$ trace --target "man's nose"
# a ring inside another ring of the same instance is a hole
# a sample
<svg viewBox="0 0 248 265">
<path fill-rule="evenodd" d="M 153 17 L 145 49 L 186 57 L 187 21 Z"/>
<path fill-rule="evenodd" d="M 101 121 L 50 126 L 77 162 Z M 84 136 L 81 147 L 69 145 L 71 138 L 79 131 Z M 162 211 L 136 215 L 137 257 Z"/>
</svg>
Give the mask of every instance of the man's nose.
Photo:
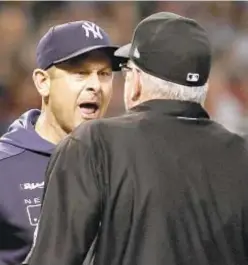
<svg viewBox="0 0 248 265">
<path fill-rule="evenodd" d="M 99 77 L 97 73 L 93 73 L 89 76 L 88 80 L 87 89 L 87 91 L 92 91 L 96 93 L 99 93 L 101 88 L 101 83 L 99 79 Z"/>
</svg>

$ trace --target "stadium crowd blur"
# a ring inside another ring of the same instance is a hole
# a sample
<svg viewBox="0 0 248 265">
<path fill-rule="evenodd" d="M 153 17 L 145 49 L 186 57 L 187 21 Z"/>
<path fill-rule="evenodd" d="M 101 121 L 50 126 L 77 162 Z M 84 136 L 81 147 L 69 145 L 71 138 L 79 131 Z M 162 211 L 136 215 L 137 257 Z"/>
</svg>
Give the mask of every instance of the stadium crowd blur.
<svg viewBox="0 0 248 265">
<path fill-rule="evenodd" d="M 32 72 L 35 66 L 35 48 L 40 37 L 53 25 L 75 20 L 90 20 L 102 26 L 110 35 L 114 44 L 124 44 L 130 41 L 133 30 L 138 22 L 145 16 L 158 11 L 169 11 L 197 19 L 208 31 L 213 47 L 213 65 L 209 85 L 209 91 L 205 106 L 213 118 L 222 123 L 232 131 L 242 134 L 248 134 L 248 2 L 239 2 L 235 1 L 225 2 L 183 2 L 153 1 L 149 2 L 133 1 L 122 2 L 118 1 L 99 2 L 95 1 L 83 2 L 75 1 L 61 2 L 31 1 L 0 2 L 0 34 L 1 38 L 0 47 L 0 135 L 4 132 L 9 124 L 23 112 L 31 108 L 39 108 L 41 102 L 38 94 L 32 82 Z M 108 112 L 108 116 L 118 115 L 124 111 L 122 95 L 123 91 L 123 78 L 117 73 L 114 84 L 114 95 Z"/>
</svg>

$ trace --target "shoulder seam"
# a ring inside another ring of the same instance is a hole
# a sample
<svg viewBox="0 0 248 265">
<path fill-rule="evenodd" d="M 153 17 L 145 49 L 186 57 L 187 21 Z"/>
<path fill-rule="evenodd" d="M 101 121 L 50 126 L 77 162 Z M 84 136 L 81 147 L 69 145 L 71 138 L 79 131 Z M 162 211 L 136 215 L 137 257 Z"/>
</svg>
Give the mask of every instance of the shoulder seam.
<svg viewBox="0 0 248 265">
<path fill-rule="evenodd" d="M 8 156 L 1 159 L 0 157 L 0 163 L 5 160 L 11 158 L 12 158 L 21 154 L 26 151 L 24 150 L 26 149 L 22 149 L 21 151 L 15 154 L 11 155 Z"/>
</svg>

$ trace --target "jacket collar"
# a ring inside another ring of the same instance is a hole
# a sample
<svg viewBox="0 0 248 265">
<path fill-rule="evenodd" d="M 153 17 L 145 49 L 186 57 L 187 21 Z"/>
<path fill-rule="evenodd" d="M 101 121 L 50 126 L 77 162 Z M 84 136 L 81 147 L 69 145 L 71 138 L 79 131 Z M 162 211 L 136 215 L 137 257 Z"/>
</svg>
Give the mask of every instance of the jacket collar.
<svg viewBox="0 0 248 265">
<path fill-rule="evenodd" d="M 140 104 L 136 106 L 129 110 L 129 113 L 136 112 L 147 112 L 145 111 L 154 112 L 159 112 L 165 114 L 169 116 L 181 117 L 190 118 L 202 118 L 209 119 L 209 115 L 208 114 L 200 104 L 194 102 L 186 101 L 173 100 L 161 99 L 157 99 L 153 100 L 150 100 Z"/>
</svg>

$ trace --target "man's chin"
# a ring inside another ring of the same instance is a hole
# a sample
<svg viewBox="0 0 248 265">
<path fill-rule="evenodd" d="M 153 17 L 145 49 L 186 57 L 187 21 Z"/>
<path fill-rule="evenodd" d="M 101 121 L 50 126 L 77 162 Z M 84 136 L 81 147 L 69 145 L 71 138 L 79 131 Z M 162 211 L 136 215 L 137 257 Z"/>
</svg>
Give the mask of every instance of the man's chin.
<svg viewBox="0 0 248 265">
<path fill-rule="evenodd" d="M 85 115 L 81 114 L 80 118 L 78 119 L 77 120 L 75 124 L 76 124 L 76 127 L 82 123 L 86 122 L 87 121 L 98 119 L 102 117 L 102 115 L 99 111 L 99 113 L 89 114 Z"/>
</svg>

